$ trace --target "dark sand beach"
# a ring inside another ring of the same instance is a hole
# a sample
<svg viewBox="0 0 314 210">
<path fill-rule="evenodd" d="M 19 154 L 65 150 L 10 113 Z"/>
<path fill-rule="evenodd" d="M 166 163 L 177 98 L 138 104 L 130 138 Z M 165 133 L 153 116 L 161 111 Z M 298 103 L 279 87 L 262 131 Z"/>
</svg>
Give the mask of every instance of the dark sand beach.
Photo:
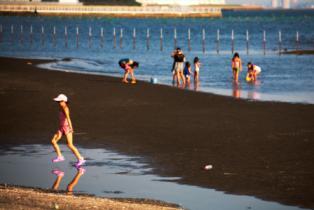
<svg viewBox="0 0 314 210">
<path fill-rule="evenodd" d="M 135 85 L 125 85 L 117 78 L 49 71 L 36 68 L 35 65 L 44 61 L 0 58 L 1 69 L 0 74 L 0 141 L 0 145 L 33 144 L 49 144 L 51 138 L 58 126 L 58 107 L 51 99 L 61 92 L 67 94 L 70 99 L 71 115 L 75 130 L 74 143 L 80 146 L 95 148 L 106 148 L 127 154 L 143 156 L 159 175 L 166 176 L 182 177 L 181 183 L 217 189 L 228 193 L 250 195 L 263 199 L 301 207 L 314 208 L 314 105 L 280 103 L 274 102 L 254 102 L 210 94 L 189 91 L 141 82 Z M 212 164 L 214 169 L 207 171 L 201 169 L 206 164 Z"/>
</svg>

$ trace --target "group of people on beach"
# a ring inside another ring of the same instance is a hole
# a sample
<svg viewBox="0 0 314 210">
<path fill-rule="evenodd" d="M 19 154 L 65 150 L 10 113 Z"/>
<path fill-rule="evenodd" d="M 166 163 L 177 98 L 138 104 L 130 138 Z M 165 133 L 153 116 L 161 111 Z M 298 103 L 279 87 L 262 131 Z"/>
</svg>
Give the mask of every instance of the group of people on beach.
<svg viewBox="0 0 314 210">
<path fill-rule="evenodd" d="M 171 70 L 173 77 L 173 84 L 177 83 L 177 86 L 183 85 L 184 87 L 185 85 L 189 86 L 191 82 L 192 69 L 190 61 L 186 61 L 186 57 L 183 53 L 183 52 L 180 48 L 176 48 L 172 53 L 171 56 L 173 59 L 173 65 Z M 195 57 L 193 61 L 194 69 L 194 83 L 198 83 L 199 81 L 199 76 L 201 63 L 198 57 Z"/>
<path fill-rule="evenodd" d="M 176 83 L 179 87 L 181 84 L 185 87 L 186 85 L 189 86 L 191 82 L 192 70 L 191 62 L 187 61 L 185 56 L 180 48 L 176 48 L 172 53 L 171 56 L 173 59 L 173 65 L 171 70 L 173 78 L 173 84 L 175 84 Z M 126 59 L 121 59 L 118 63 L 120 67 L 124 70 L 124 75 L 122 79 L 123 84 L 124 83 L 129 83 L 128 78 L 129 73 L 131 76 L 131 83 L 134 84 L 136 83 L 136 79 L 134 75 L 134 69 L 139 67 L 139 63 L 136 61 L 132 60 L 128 58 L 124 58 Z M 196 85 L 199 81 L 199 75 L 201 63 L 198 57 L 195 57 L 193 61 L 194 71 L 193 73 L 194 77 L 194 82 Z"/>
<path fill-rule="evenodd" d="M 239 82 L 239 74 L 242 70 L 242 61 L 238 52 L 234 53 L 231 66 L 232 66 L 233 78 L 234 82 L 237 83 Z M 248 62 L 247 65 L 248 71 L 247 69 L 246 81 L 249 82 L 255 82 L 257 78 L 257 75 L 261 73 L 261 68 L 258 66 L 250 62 Z"/>
<path fill-rule="evenodd" d="M 188 86 L 190 85 L 192 72 L 191 64 L 188 60 L 187 62 L 185 56 L 180 48 L 178 48 L 172 52 L 171 56 L 174 60 L 172 68 L 173 82 L 173 84 L 177 82 L 177 86 L 183 85 L 183 86 L 187 85 Z M 232 65 L 233 79 L 235 83 L 239 83 L 239 74 L 242 70 L 242 61 L 240 57 L 239 53 L 236 52 L 233 56 L 232 61 Z M 246 81 L 249 82 L 255 82 L 257 78 L 257 75 L 261 73 L 261 68 L 258 66 L 248 61 L 247 65 L 248 71 L 247 69 Z M 196 85 L 199 81 L 200 73 L 200 68 L 201 64 L 199 58 L 195 57 L 193 61 L 194 67 L 194 82 Z"/>
<path fill-rule="evenodd" d="M 51 141 L 57 155 L 51 162 L 57 163 L 65 160 L 58 145 L 59 140 L 65 135 L 67 140 L 67 145 L 76 157 L 77 159 L 75 166 L 78 170 L 83 171 L 81 167 L 86 161 L 75 146 L 73 144 L 73 129 L 72 122 L 70 116 L 70 112 L 68 104 L 68 100 L 67 96 L 63 94 L 60 94 L 55 98 L 53 100 L 58 103 L 60 111 L 59 112 L 59 128 L 53 137 Z M 173 83 L 177 83 L 178 87 L 182 84 L 185 87 L 191 84 L 191 80 L 192 70 L 191 63 L 187 61 L 185 56 L 180 48 L 176 48 L 172 53 L 171 56 L 173 59 L 172 73 L 173 77 Z M 124 83 L 128 83 L 128 75 L 131 74 L 131 83 L 134 84 L 136 83 L 136 79 L 134 75 L 134 69 L 139 67 L 139 63 L 130 59 L 121 59 L 118 63 L 121 68 L 125 70 L 122 82 Z M 233 81 L 237 84 L 239 80 L 239 74 L 242 70 L 242 61 L 238 52 L 233 55 L 232 61 Z M 256 81 L 257 75 L 261 72 L 261 68 L 255 65 L 250 62 L 249 61 L 247 65 L 248 69 L 246 79 L 248 82 L 252 82 Z M 199 81 L 199 75 L 201 63 L 198 57 L 195 57 L 193 61 L 194 69 L 194 84 L 197 84 Z"/>
<path fill-rule="evenodd" d="M 194 84 L 197 86 L 200 80 L 200 69 L 201 65 L 200 60 L 197 56 L 193 60 L 194 73 L 192 70 L 192 66 L 190 62 L 186 61 L 186 57 L 183 52 L 180 48 L 177 48 L 170 54 L 173 59 L 173 64 L 171 69 L 172 75 L 172 80 L 173 84 L 177 84 L 178 87 L 182 85 L 184 87 L 189 87 L 191 83 L 192 72 L 193 73 L 194 79 Z M 131 74 L 131 83 L 134 84 L 136 83 L 136 79 L 134 75 L 134 69 L 139 67 L 139 63 L 130 59 L 126 58 L 127 59 L 122 59 L 118 62 L 120 67 L 124 70 L 124 75 L 122 81 L 124 83 L 129 83 L 128 79 L 128 75 Z M 239 53 L 235 52 L 233 56 L 231 64 L 233 76 L 233 79 L 236 84 L 239 82 L 239 75 L 242 70 L 242 61 L 240 57 Z M 246 81 L 249 82 L 255 82 L 257 78 L 257 75 L 261 73 L 261 68 L 258 66 L 248 61 L 247 65 L 248 71 L 247 70 Z"/>
</svg>

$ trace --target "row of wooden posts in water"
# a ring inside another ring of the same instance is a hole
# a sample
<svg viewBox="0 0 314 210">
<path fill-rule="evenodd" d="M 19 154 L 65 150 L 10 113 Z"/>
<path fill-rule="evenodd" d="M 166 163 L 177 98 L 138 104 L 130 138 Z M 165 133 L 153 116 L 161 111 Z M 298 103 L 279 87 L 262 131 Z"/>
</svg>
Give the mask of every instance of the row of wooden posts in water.
<svg viewBox="0 0 314 210">
<path fill-rule="evenodd" d="M 122 50 L 123 46 L 124 31 L 121 27 L 119 31 L 115 28 L 113 28 L 113 34 L 112 32 L 113 40 L 113 49 L 117 48 L 117 39 L 119 39 L 119 46 Z M 204 54 L 206 51 L 206 32 L 203 28 L 201 32 L 202 44 L 202 50 Z M 220 52 L 220 46 L 221 36 L 219 28 L 216 35 L 216 51 L 218 55 Z M 149 27 L 147 28 L 146 33 L 146 49 L 149 50 L 151 45 L 150 42 L 151 35 Z M 266 32 L 264 29 L 263 34 L 262 44 L 263 48 L 263 54 L 266 55 L 267 50 L 266 45 L 267 41 Z M 233 29 L 231 32 L 231 53 L 233 54 L 235 50 L 235 34 Z M 280 30 L 278 33 L 278 53 L 281 54 L 282 50 L 282 33 Z M 40 39 L 41 45 L 44 46 L 45 44 L 45 30 L 44 26 L 41 26 L 40 34 L 41 34 Z M 191 29 L 189 28 L 187 32 L 188 51 L 192 51 L 191 42 Z M 54 25 L 52 33 L 52 38 L 53 46 L 56 47 L 57 37 L 57 31 Z M 90 49 L 92 46 L 92 39 L 93 35 L 91 26 L 89 27 L 88 34 L 88 45 Z M 160 51 L 163 51 L 164 32 L 162 27 L 159 35 L 160 43 Z M 64 44 L 67 49 L 68 46 L 68 28 L 66 25 L 64 28 Z M 248 30 L 246 30 L 246 51 L 249 55 L 250 39 L 250 35 Z M 100 47 L 103 48 L 104 46 L 104 29 L 102 26 L 100 29 Z M 137 33 L 136 28 L 133 28 L 132 39 L 133 49 L 136 49 L 136 39 Z M 299 33 L 297 30 L 295 40 L 295 49 L 298 50 L 300 49 L 300 39 Z M 76 47 L 79 48 L 80 42 L 80 31 L 79 27 L 76 27 Z M 20 33 L 19 40 L 22 45 L 24 42 L 24 27 L 22 24 L 20 27 Z M 33 35 L 34 33 L 33 26 L 30 26 L 29 31 L 29 37 L 30 45 L 34 44 L 33 43 Z M 177 48 L 177 32 L 176 27 L 173 32 L 174 48 Z M 15 29 L 13 25 L 11 25 L 10 35 L 12 43 L 14 43 L 14 39 Z M 4 31 L 2 25 L 0 25 L 0 44 L 3 40 L 3 35 Z"/>
</svg>

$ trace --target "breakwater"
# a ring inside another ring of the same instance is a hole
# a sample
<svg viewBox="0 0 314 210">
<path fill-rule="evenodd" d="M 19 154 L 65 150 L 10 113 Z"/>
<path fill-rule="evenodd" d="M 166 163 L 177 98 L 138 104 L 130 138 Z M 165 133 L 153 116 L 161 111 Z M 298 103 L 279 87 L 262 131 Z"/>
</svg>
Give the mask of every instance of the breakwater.
<svg viewBox="0 0 314 210">
<path fill-rule="evenodd" d="M 87 15 L 85 16 L 94 15 L 104 16 L 123 17 L 180 17 L 221 17 L 222 15 L 221 8 L 213 6 L 146 6 L 103 6 L 101 5 L 97 6 L 93 6 L 78 4 L 61 4 L 39 3 L 15 4 L 0 4 L 0 12 L 5 13 L 12 13 L 16 14 L 21 13 L 31 13 L 43 15 Z"/>
</svg>

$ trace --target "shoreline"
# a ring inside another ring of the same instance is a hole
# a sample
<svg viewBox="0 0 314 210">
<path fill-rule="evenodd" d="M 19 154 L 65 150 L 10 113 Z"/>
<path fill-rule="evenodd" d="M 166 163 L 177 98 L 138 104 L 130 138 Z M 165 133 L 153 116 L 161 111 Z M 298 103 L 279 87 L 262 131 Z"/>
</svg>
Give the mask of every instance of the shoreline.
<svg viewBox="0 0 314 210">
<path fill-rule="evenodd" d="M 4 117 L 0 121 L 0 127 L 4 129 L 0 134 L 0 144 L 15 144 L 48 143 L 57 125 L 56 113 L 57 109 L 50 100 L 61 91 L 70 96 L 73 122 L 76 132 L 85 132 L 87 135 L 75 136 L 75 144 L 94 148 L 101 147 L 108 148 L 126 154 L 143 156 L 158 175 L 172 177 L 181 177 L 180 183 L 215 189 L 233 194 L 248 195 L 285 204 L 310 208 L 314 207 L 313 193 L 313 181 L 314 170 L 312 166 L 314 146 L 314 105 L 278 103 L 274 102 L 255 102 L 234 99 L 229 97 L 191 91 L 185 91 L 165 86 L 139 82 L 135 85 L 122 85 L 119 79 L 105 76 L 85 75 L 38 69 L 36 65 L 46 61 L 0 58 L 3 69 L 0 73 L 0 91 L 2 98 L 0 105 L 0 114 Z M 215 168 L 209 173 L 200 169 L 206 164 L 212 164 Z M 26 65 L 30 60 L 34 65 Z"/>
<path fill-rule="evenodd" d="M 290 97 L 285 95 L 278 99 L 278 95 L 271 94 L 259 93 L 259 95 L 264 97 L 261 99 L 257 98 L 251 98 L 248 96 L 242 96 L 238 97 L 234 95 L 235 89 L 226 89 L 212 88 L 208 88 L 204 87 L 197 90 L 190 88 L 180 88 L 175 85 L 168 84 L 164 82 L 165 83 L 161 83 L 157 83 L 152 85 L 160 85 L 177 89 L 182 89 L 183 91 L 187 91 L 205 93 L 231 98 L 235 98 L 241 100 L 259 102 L 266 102 L 283 103 L 294 104 L 313 105 L 314 101 L 309 101 L 311 100 L 306 101 L 303 99 L 293 101 L 288 99 Z M 75 58 L 64 58 L 62 59 L 51 59 L 51 62 L 46 63 L 37 65 L 37 67 L 43 69 L 51 71 L 58 71 L 62 72 L 79 74 L 86 75 L 104 76 L 106 77 L 121 78 L 122 75 L 116 76 L 104 73 L 96 72 L 80 71 L 57 68 L 46 66 L 45 65 L 61 61 L 69 61 L 77 59 Z M 240 88 L 242 95 L 249 95 L 249 90 L 243 90 Z M 144 82 L 148 84 L 153 84 L 149 80 L 137 79 L 139 81 Z M 32 60 L 42 60 L 40 59 L 33 58 L 29 58 Z M 27 58 L 16 58 L 19 59 L 29 59 Z M 231 91 L 234 94 L 230 94 Z M 6 57 L 9 58 L 11 57 Z"/>
<path fill-rule="evenodd" d="M 314 105 L 314 101 L 306 101 L 303 99 L 293 101 L 287 98 L 288 96 L 282 97 L 284 98 L 279 98 L 275 99 L 273 94 L 269 94 L 261 93 L 258 95 L 262 95 L 267 98 L 261 99 L 252 98 L 248 97 L 238 97 L 233 95 L 235 90 L 233 89 L 228 89 L 210 88 L 211 90 L 205 87 L 198 90 L 195 90 L 191 88 L 178 88 L 177 86 L 165 83 L 159 83 L 153 84 L 147 80 L 137 79 L 138 81 L 146 83 L 150 85 L 159 85 L 176 89 L 179 89 L 184 91 L 204 93 L 205 94 L 210 94 L 223 97 L 232 98 L 238 100 L 243 100 L 249 102 L 260 102 L 283 103 L 291 104 L 310 105 Z M 35 60 L 40 61 L 45 60 L 45 63 L 40 63 L 35 67 L 49 71 L 54 71 L 68 73 L 87 75 L 99 76 L 104 77 L 110 77 L 120 79 L 123 75 L 116 76 L 104 73 L 96 72 L 81 71 L 64 69 L 51 67 L 45 67 L 45 65 L 52 63 L 63 61 L 69 61 L 81 58 L 72 58 L 68 57 L 64 58 L 34 58 L 20 57 L 0 56 L 0 58 L 16 59 L 29 60 Z M 248 95 L 249 90 L 241 90 L 242 95 Z M 231 95 L 230 92 L 233 92 Z"/>
</svg>

